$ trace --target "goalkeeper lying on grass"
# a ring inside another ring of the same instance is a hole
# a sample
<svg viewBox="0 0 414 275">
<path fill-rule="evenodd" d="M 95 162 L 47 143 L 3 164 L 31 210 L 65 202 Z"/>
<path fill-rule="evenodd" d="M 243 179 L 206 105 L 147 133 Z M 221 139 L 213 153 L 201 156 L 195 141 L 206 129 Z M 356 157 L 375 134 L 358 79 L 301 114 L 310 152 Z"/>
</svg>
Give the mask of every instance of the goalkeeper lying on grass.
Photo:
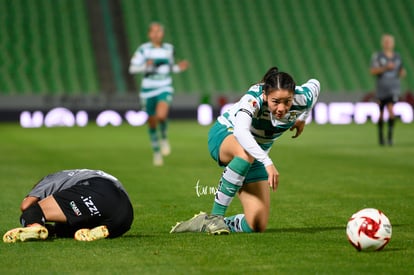
<svg viewBox="0 0 414 275">
<path fill-rule="evenodd" d="M 80 241 L 91 241 L 108 237 L 113 238 L 120 236 L 129 230 L 133 220 L 133 209 L 126 191 L 120 182 L 113 176 L 98 170 L 78 169 L 76 170 L 66 170 L 48 175 L 39 181 L 21 203 L 22 214 L 20 220 L 22 227 L 10 230 L 4 234 L 3 241 L 7 243 L 37 239 L 44 240 L 50 236 L 63 237 L 72 237 Z"/>
</svg>

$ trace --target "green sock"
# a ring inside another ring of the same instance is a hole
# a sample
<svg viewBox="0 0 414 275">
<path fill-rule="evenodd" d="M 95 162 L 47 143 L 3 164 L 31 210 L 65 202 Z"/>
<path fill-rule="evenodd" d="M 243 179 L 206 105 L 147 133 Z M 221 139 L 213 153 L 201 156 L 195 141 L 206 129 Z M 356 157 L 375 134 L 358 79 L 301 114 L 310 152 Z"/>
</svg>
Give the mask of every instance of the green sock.
<svg viewBox="0 0 414 275">
<path fill-rule="evenodd" d="M 253 231 L 248 224 L 245 218 L 245 215 L 243 214 L 239 214 L 233 216 L 227 217 L 224 219 L 226 224 L 229 228 L 231 232 L 239 232 L 252 233 Z"/>
<path fill-rule="evenodd" d="M 166 120 L 159 122 L 159 126 L 161 137 L 163 140 L 167 139 L 167 133 L 168 125 L 168 121 Z"/>
<path fill-rule="evenodd" d="M 151 143 L 152 148 L 154 152 L 159 152 L 160 150 L 159 142 L 157 133 L 157 129 L 155 128 L 148 128 L 148 131 Z"/>
<path fill-rule="evenodd" d="M 242 186 L 246 175 L 250 168 L 251 164 L 247 161 L 239 157 L 235 157 L 227 166 L 224 171 L 220 180 L 219 186 L 215 196 L 215 200 L 213 205 L 212 212 L 213 215 L 219 215 L 224 216 L 225 213 L 232 200 Z"/>
</svg>

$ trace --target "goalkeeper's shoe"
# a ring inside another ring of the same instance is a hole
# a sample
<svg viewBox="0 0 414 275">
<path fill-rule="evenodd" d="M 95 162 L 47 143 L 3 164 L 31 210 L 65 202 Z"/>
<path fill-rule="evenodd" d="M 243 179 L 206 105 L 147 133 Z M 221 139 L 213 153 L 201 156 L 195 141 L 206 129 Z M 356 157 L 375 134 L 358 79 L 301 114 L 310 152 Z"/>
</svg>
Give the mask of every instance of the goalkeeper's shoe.
<svg viewBox="0 0 414 275">
<path fill-rule="evenodd" d="M 45 240 L 48 236 L 48 230 L 43 226 L 40 225 L 36 226 L 31 226 L 27 227 L 17 228 L 10 230 L 4 234 L 3 239 L 4 243 L 14 243 L 20 241 L 22 242 L 30 240 Z"/>
<path fill-rule="evenodd" d="M 204 212 L 199 212 L 201 213 L 197 214 L 192 218 L 190 220 L 179 222 L 171 229 L 170 233 L 196 232 L 206 232 L 210 234 L 216 235 L 225 234 L 229 234 L 230 232 L 222 216 L 209 215 Z"/>
<path fill-rule="evenodd" d="M 103 239 L 109 236 L 109 232 L 106 226 L 102 225 L 103 226 L 99 226 L 92 229 L 80 229 L 75 232 L 74 239 L 80 241 L 93 241 L 101 239 Z"/>
</svg>

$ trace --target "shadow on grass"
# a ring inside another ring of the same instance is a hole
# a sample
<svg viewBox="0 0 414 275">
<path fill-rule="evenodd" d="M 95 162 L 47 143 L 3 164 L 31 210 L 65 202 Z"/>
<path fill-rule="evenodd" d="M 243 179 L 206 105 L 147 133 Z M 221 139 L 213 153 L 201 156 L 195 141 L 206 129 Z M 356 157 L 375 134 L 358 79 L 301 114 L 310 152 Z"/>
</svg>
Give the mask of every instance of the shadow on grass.
<svg viewBox="0 0 414 275">
<path fill-rule="evenodd" d="M 289 233 L 316 233 L 320 232 L 329 231 L 344 230 L 347 228 L 344 226 L 333 226 L 331 227 L 314 227 L 294 228 L 271 228 L 266 230 L 266 233 L 284 233 L 288 232 Z"/>
<path fill-rule="evenodd" d="M 328 231 L 332 231 L 341 230 L 345 231 L 346 229 L 346 225 L 344 226 L 339 226 L 319 227 L 313 227 L 293 228 L 271 228 L 266 230 L 267 233 L 316 233 Z M 403 227 L 406 225 L 402 224 L 398 224 L 396 225 L 392 225 L 393 228 L 399 227 Z"/>
</svg>

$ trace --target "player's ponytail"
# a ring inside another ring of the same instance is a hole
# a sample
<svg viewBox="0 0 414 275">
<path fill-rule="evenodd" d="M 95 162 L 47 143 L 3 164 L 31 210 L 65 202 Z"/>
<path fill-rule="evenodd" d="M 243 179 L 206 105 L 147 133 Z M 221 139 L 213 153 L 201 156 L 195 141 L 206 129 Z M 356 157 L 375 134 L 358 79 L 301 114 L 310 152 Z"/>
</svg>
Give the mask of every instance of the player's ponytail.
<svg viewBox="0 0 414 275">
<path fill-rule="evenodd" d="M 294 92 L 296 86 L 295 82 L 291 76 L 287 73 L 283 72 L 279 72 L 278 68 L 276 67 L 272 67 L 267 71 L 262 80 L 263 85 L 263 89 L 266 95 L 272 91 L 275 90 L 287 90 L 293 92 Z"/>
<path fill-rule="evenodd" d="M 272 77 L 278 73 L 279 71 L 277 67 L 275 66 L 276 67 L 271 67 L 266 73 L 261 81 L 265 83 L 267 79 L 271 78 Z"/>
</svg>

